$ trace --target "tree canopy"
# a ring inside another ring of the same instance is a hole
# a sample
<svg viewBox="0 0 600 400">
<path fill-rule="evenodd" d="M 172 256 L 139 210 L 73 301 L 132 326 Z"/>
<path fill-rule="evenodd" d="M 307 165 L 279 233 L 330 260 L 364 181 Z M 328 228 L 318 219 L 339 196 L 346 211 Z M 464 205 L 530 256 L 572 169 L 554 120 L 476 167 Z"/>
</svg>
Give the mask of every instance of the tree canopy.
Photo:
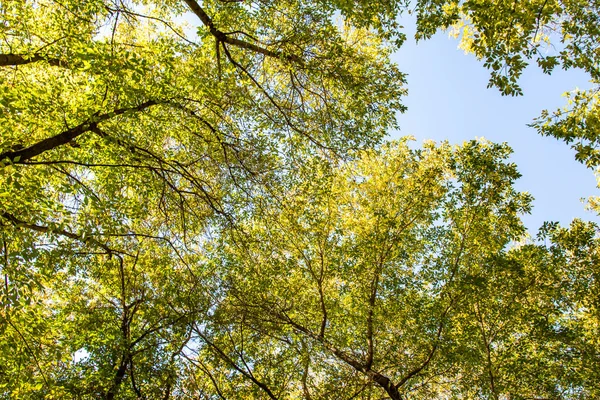
<svg viewBox="0 0 600 400">
<path fill-rule="evenodd" d="M 464 47 L 492 70 L 490 83 L 506 94 L 519 95 L 518 77 L 532 58 L 548 74 L 556 67 L 584 69 L 592 78 L 593 89 L 572 94 L 568 109 L 544 113 L 533 123 L 541 132 L 575 144 L 580 162 L 598 166 L 599 5 L 593 1 L 419 1 L 411 3 L 393 1 L 91 0 L 11 0 L 0 3 L 0 272 L 0 397 L 26 399 L 427 399 L 434 398 L 551 399 L 600 397 L 599 239 L 596 225 L 575 220 L 569 228 L 547 223 L 535 239 L 528 237 L 519 217 L 530 210 L 531 197 L 513 188 L 519 174 L 507 145 L 475 140 L 461 145 L 427 143 L 417 150 L 405 140 L 387 143 L 384 136 L 395 127 L 408 82 L 389 57 L 405 40 L 398 16 L 405 12 L 416 13 L 420 40 L 444 29 L 454 29 Z"/>
</svg>

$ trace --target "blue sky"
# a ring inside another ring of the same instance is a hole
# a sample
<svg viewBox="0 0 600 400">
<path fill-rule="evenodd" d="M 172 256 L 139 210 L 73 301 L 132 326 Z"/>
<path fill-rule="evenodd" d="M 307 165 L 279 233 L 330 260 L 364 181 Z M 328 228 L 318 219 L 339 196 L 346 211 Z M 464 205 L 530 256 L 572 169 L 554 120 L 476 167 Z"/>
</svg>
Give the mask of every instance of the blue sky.
<svg viewBox="0 0 600 400">
<path fill-rule="evenodd" d="M 599 194 L 593 172 L 576 161 L 570 146 L 553 138 L 540 136 L 534 129 L 526 126 L 545 109 L 553 110 L 565 105 L 565 99 L 562 94 L 577 87 L 584 88 L 589 86 L 587 77 L 583 72 L 557 70 L 549 76 L 534 66 L 527 69 L 520 80 L 525 96 L 517 97 L 501 96 L 496 88 L 487 89 L 489 73 L 475 57 L 457 48 L 458 41 L 448 37 L 447 33 L 439 33 L 429 40 L 416 43 L 413 37 L 415 24 L 403 18 L 408 38 L 406 42 L 392 58 L 407 75 L 409 94 L 402 102 L 409 108 L 407 112 L 399 117 L 400 131 L 391 132 L 390 139 L 412 134 L 420 144 L 428 138 L 436 141 L 447 140 L 454 144 L 480 137 L 496 142 L 506 142 L 515 150 L 511 160 L 518 165 L 522 177 L 517 184 L 517 189 L 531 193 L 535 199 L 532 214 L 522 218 L 527 226 L 534 234 L 544 221 L 557 221 L 566 226 L 574 218 L 596 221 L 600 220 L 594 213 L 586 210 L 580 199 Z"/>
</svg>

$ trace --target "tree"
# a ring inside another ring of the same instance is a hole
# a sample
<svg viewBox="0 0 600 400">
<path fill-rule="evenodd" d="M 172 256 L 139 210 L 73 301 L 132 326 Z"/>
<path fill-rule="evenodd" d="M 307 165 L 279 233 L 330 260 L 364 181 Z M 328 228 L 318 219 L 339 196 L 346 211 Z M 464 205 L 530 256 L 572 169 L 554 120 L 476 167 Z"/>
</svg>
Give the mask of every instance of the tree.
<svg viewBox="0 0 600 400">
<path fill-rule="evenodd" d="M 290 160 L 318 151 L 332 156 L 379 142 L 401 107 L 403 76 L 388 59 L 393 36 L 375 33 L 393 24 L 394 6 L 373 9 L 366 1 L 364 10 L 342 9 L 347 18 L 337 24 L 332 16 L 341 9 L 337 4 L 261 3 L 251 8 L 240 2 L 153 1 L 3 1 L 0 50 L 1 102 L 1 207 L 4 288 L 2 292 L 2 394 L 11 397 L 168 397 L 183 378 L 178 362 L 194 322 L 200 324 L 211 305 L 209 285 L 205 280 L 211 264 L 202 257 L 203 243 L 212 228 L 235 224 L 231 201 L 266 189 Z M 185 11 L 192 12 L 198 23 L 196 36 L 175 21 Z"/>
<path fill-rule="evenodd" d="M 515 167 L 504 162 L 508 147 L 475 142 L 456 149 L 446 144 L 410 151 L 405 143 L 380 145 L 402 107 L 404 76 L 388 58 L 404 38 L 395 18 L 407 5 L 399 2 L 206 1 L 30 0 L 1 3 L 0 45 L 0 245 L 3 285 L 0 295 L 0 394 L 7 398 L 205 398 L 358 398 L 450 395 L 479 396 L 596 396 L 597 389 L 596 227 L 577 223 L 570 230 L 548 227 L 549 245 L 512 246 L 524 233 L 517 215 L 528 210 L 528 196 L 514 191 Z M 455 17 L 435 20 L 438 8 L 420 2 L 420 24 L 436 30 L 458 21 Z M 566 55 L 563 65 L 586 66 L 574 50 Z M 593 31 L 579 19 L 582 41 Z M 192 29 L 181 21 L 183 12 L 198 25 Z M 548 366 L 548 373 L 535 375 L 534 365 Z M 588 8 L 572 6 L 565 11 L 574 15 Z M 508 351 L 518 345 L 530 350 L 514 354 Z M 463 3 L 463 16 L 476 9 Z"/>
<path fill-rule="evenodd" d="M 303 179 L 290 185 L 280 205 L 250 216 L 242 233 L 224 241 L 217 259 L 223 260 L 222 272 L 227 292 L 212 321 L 198 334 L 207 345 L 200 357 L 217 353 L 229 363 L 219 372 L 229 377 L 244 368 L 275 395 L 270 398 L 423 398 L 593 398 L 599 391 L 596 377 L 598 348 L 596 342 L 598 318 L 592 292 L 597 289 L 594 260 L 598 251 L 597 227 L 576 222 L 570 230 L 547 227 L 554 242 L 550 247 L 533 243 L 519 244 L 525 232 L 518 215 L 529 210 L 530 196 L 513 190 L 512 183 L 519 176 L 514 165 L 504 162 L 510 151 L 506 146 L 472 142 L 460 147 L 427 145 L 423 150 L 410 150 L 406 143 L 391 143 L 376 151 L 363 152 L 355 162 L 332 168 L 315 164 L 302 173 Z M 230 380 L 217 389 L 232 395 L 243 391 L 236 380 Z"/>
</svg>

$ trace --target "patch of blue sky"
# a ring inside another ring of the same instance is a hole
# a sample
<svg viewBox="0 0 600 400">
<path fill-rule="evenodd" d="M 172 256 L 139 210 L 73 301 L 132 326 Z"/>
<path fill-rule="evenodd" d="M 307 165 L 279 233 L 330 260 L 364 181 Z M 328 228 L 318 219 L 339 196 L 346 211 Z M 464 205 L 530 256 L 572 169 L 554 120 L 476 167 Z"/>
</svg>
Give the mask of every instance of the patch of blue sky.
<svg viewBox="0 0 600 400">
<path fill-rule="evenodd" d="M 582 200 L 598 194 L 594 172 L 574 159 L 575 152 L 566 144 L 551 137 L 543 137 L 527 125 L 545 109 L 552 111 L 566 105 L 566 99 L 561 95 L 576 88 L 586 89 L 590 87 L 589 78 L 584 72 L 575 70 L 564 71 L 558 68 L 550 75 L 544 74 L 535 64 L 527 68 L 520 80 L 524 96 L 519 97 L 502 96 L 496 88 L 487 88 L 489 73 L 473 55 L 467 55 L 458 48 L 458 41 L 441 32 L 435 35 L 432 39 L 415 43 L 414 36 L 415 28 L 414 21 L 407 17 L 402 19 L 408 39 L 392 58 L 407 75 L 409 94 L 403 100 L 409 111 L 399 116 L 400 130 L 389 133 L 390 140 L 409 135 L 414 136 L 419 144 L 428 139 L 459 144 L 465 141 L 483 137 L 494 142 L 506 142 L 515 150 L 510 160 L 516 163 L 522 176 L 516 184 L 517 190 L 530 192 L 535 198 L 532 213 L 522 219 L 533 235 L 544 221 L 557 221 L 566 226 L 575 218 L 599 222 L 600 218 L 595 213 L 586 210 Z"/>
</svg>

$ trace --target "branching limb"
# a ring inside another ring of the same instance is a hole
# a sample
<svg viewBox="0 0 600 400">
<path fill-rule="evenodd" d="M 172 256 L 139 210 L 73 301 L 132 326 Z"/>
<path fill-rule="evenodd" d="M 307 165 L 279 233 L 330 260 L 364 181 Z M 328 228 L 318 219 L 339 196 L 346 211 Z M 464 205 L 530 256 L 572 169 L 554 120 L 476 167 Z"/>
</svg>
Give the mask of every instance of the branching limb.
<svg viewBox="0 0 600 400">
<path fill-rule="evenodd" d="M 302 62 L 301 58 L 295 55 L 287 55 L 280 52 L 270 50 L 256 45 L 249 42 L 234 38 L 230 36 L 226 33 L 216 28 L 212 20 L 196 0 L 184 0 L 194 14 L 196 14 L 202 22 L 209 30 L 212 35 L 216 38 L 218 42 L 225 43 L 273 58 L 282 59 L 300 63 Z"/>
<path fill-rule="evenodd" d="M 371 380 L 379 385 L 390 396 L 392 400 L 402 400 L 403 398 L 399 391 L 398 386 L 394 385 L 390 378 L 366 366 L 352 356 L 346 353 L 312 331 L 294 321 L 285 314 L 280 314 L 286 321 L 290 325 L 298 332 L 302 333 L 321 344 L 324 347 L 341 360 L 356 370 L 368 376 Z"/>
<path fill-rule="evenodd" d="M 240 373 L 245 377 L 251 381 L 261 389 L 273 400 L 278 400 L 278 399 L 269 388 L 269 387 L 262 382 L 258 380 L 250 373 L 246 371 L 242 368 L 224 352 L 221 348 L 216 345 L 201 332 L 202 331 L 195 326 L 194 330 L 199 337 L 213 349 L 215 353 L 231 366 L 233 368 Z"/>
<path fill-rule="evenodd" d="M 87 132 L 95 129 L 100 122 L 108 120 L 114 117 L 131 111 L 138 112 L 160 103 L 154 100 L 149 100 L 137 106 L 117 109 L 109 113 L 102 114 L 93 116 L 86 121 L 76 126 L 49 138 L 40 141 L 28 147 L 19 150 L 9 151 L 0 154 L 0 162 L 21 163 L 45 152 L 66 144 L 70 142 L 77 137 Z"/>
</svg>

